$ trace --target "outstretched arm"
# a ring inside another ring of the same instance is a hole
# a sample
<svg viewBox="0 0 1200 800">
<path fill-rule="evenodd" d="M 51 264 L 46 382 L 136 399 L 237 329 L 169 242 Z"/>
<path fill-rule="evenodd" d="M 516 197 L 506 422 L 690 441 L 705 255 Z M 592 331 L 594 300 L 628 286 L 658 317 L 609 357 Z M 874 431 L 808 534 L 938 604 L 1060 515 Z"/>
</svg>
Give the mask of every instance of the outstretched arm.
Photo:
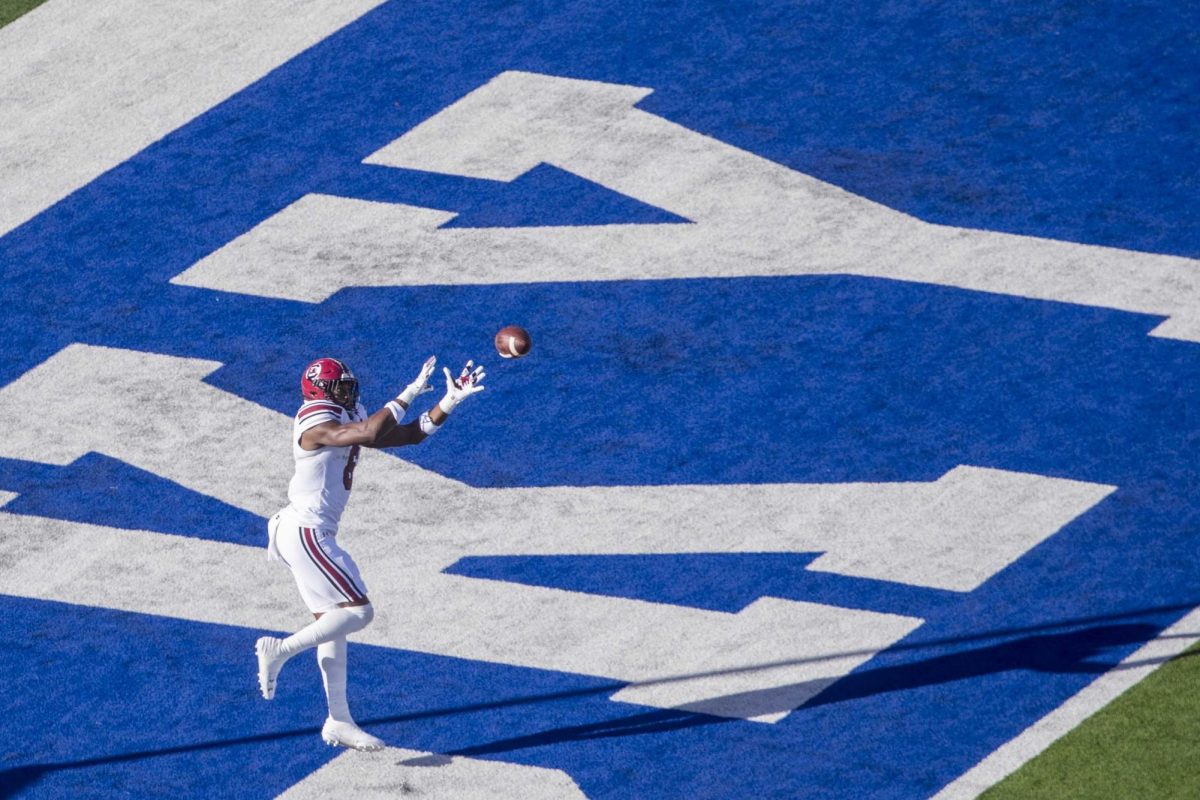
<svg viewBox="0 0 1200 800">
<path fill-rule="evenodd" d="M 395 418 L 391 411 L 386 407 L 374 413 L 366 420 L 344 424 L 331 421 L 316 425 L 302 433 L 299 440 L 300 446 L 305 450 L 316 450 L 323 446 L 331 446 L 342 447 L 356 445 L 367 445 L 381 438 L 397 426 Z"/>
<path fill-rule="evenodd" d="M 316 425 L 304 431 L 298 441 L 304 450 L 315 450 L 327 445 L 341 447 L 359 445 L 371 447 L 394 446 L 383 444 L 396 429 L 405 411 L 417 395 L 430 390 L 429 380 L 437 359 L 432 356 L 425 361 L 417 378 L 395 398 L 365 420 L 344 424 L 332 421 Z M 398 443 L 411 443 L 407 441 L 400 442 L 397 436 Z"/>
<path fill-rule="evenodd" d="M 380 438 L 363 446 L 371 448 L 387 448 L 418 444 L 430 435 L 423 431 L 419 421 L 415 420 L 411 422 L 395 426 Z"/>
<path fill-rule="evenodd" d="M 432 408 L 421 416 L 417 421 L 395 426 L 380 438 L 363 446 L 374 448 L 395 447 L 419 443 L 437 431 L 457 405 L 462 402 L 465 398 L 484 390 L 482 381 L 486 375 L 483 366 L 475 367 L 469 360 L 457 379 L 453 378 L 448 369 L 444 369 L 447 387 L 445 396 Z M 399 404 L 403 398 L 399 397 L 395 402 Z M 408 404 L 404 403 L 402 408 L 407 409 Z M 426 362 L 427 367 L 432 362 Z"/>
</svg>

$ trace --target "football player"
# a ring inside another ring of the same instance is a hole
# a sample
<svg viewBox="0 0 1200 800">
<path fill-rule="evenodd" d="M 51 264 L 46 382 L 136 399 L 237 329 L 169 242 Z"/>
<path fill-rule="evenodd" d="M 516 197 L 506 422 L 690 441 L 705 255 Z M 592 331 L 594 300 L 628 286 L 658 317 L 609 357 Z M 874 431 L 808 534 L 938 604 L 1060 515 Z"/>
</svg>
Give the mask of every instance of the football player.
<svg viewBox="0 0 1200 800">
<path fill-rule="evenodd" d="M 445 368 L 446 392 L 439 402 L 415 421 L 400 424 L 415 397 L 432 389 L 429 382 L 437 360 L 432 355 L 423 365 L 417 377 L 399 395 L 369 417 L 359 399 L 359 384 L 347 365 L 333 358 L 321 358 L 308 365 L 301 376 L 302 404 L 295 416 L 291 441 L 296 470 L 288 488 L 289 504 L 268 523 L 268 560 L 282 560 L 291 570 L 302 598 L 317 620 L 287 638 L 264 637 L 256 640 L 259 686 L 264 699 L 273 699 L 278 673 L 288 658 L 315 646 L 327 697 L 328 715 L 321 736 L 330 745 L 377 751 L 384 743 L 357 726 L 349 712 L 346 696 L 347 636 L 371 623 L 374 613 L 356 563 L 336 540 L 339 519 L 348 500 L 361 447 L 381 448 L 417 444 L 436 432 L 459 402 L 483 390 L 484 368 L 469 361 L 456 379 Z"/>
</svg>

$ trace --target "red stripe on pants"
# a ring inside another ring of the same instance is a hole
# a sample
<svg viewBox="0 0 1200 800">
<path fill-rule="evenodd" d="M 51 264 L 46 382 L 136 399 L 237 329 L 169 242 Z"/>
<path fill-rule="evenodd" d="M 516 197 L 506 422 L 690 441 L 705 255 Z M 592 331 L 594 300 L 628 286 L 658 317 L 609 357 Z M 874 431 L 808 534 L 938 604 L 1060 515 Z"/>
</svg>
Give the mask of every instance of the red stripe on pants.
<svg viewBox="0 0 1200 800">
<path fill-rule="evenodd" d="M 353 602 L 362 599 L 361 595 L 353 584 L 340 573 L 317 544 L 311 528 L 301 528 L 304 544 L 319 566 L 326 574 Z"/>
</svg>

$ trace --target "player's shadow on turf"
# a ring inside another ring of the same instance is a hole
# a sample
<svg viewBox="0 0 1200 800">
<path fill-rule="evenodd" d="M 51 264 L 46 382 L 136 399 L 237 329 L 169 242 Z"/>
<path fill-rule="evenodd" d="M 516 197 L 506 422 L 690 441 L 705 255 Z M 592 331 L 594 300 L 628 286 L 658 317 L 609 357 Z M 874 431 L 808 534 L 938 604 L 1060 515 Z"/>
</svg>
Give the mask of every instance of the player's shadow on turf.
<svg viewBox="0 0 1200 800">
<path fill-rule="evenodd" d="M 733 720 L 685 711 L 671 710 L 657 710 L 595 723 L 562 727 L 455 750 L 450 753 L 455 756 L 483 756 L 560 743 L 670 732 L 699 726 L 726 723 Z"/>
<path fill-rule="evenodd" d="M 684 710 L 652 710 L 600 722 L 551 729 L 457 749 L 446 755 L 461 756 L 497 754 L 532 747 L 587 740 L 665 733 L 706 725 L 734 723 L 740 721 L 700 710 L 736 712 L 739 717 L 791 712 L 797 705 L 790 700 L 800 694 L 820 693 L 799 707 L 798 713 L 813 707 L 1014 670 L 1064 674 L 1100 674 L 1116 667 L 1121 658 L 1119 650 L 1106 655 L 1105 651 L 1144 643 L 1153 639 L 1161 628 L 1150 624 L 1109 622 L 1064 632 L 1031 634 L 1001 642 L 914 660 L 915 655 L 933 649 L 949 649 L 973 640 L 1018 634 L 1019 630 L 995 631 L 927 642 L 902 643 L 875 657 L 876 666 L 861 668 L 830 686 L 828 679 L 710 699 Z M 0 798 L 6 798 L 31 787 L 43 777 L 56 771 L 127 762 L 176 754 L 228 748 L 281 739 L 316 736 L 319 727 L 271 732 L 70 761 L 26 765 L 0 770 Z M 515 697 L 448 708 L 437 708 L 363 721 L 366 726 L 408 723 L 463 714 L 485 712 L 613 693 L 628 684 L 608 683 L 569 691 Z M 828 654 L 822 656 L 648 681 L 647 684 L 669 683 L 729 673 L 749 673 L 797 664 L 832 660 L 849 654 Z M 1195 601 L 1184 605 L 1150 609 L 1118 615 L 1059 623 L 1080 625 L 1105 619 L 1195 608 Z M 1130 666 L 1161 663 L 1170 659 L 1166 656 L 1133 662 Z M 433 758 L 422 765 L 434 766 L 450 763 L 449 759 Z"/>
<path fill-rule="evenodd" d="M 552 729 L 455 750 L 451 755 L 484 756 L 522 749 L 583 740 L 669 732 L 697 726 L 735 722 L 731 717 L 755 717 L 794 711 L 794 697 L 818 693 L 797 709 L 800 714 L 803 709 L 1010 671 L 1019 670 L 1056 674 L 1101 674 L 1114 668 L 1120 658 L 1104 659 L 1105 654 L 1114 648 L 1143 643 L 1154 636 L 1158 628 L 1145 624 L 1128 623 L 1097 626 L 1061 633 L 1032 635 L 994 644 L 927 658 L 859 670 L 829 685 L 828 678 L 768 689 L 729 695 L 689 704 L 688 709 L 652 711 L 596 723 Z M 753 666 L 736 672 L 753 672 Z M 762 668 L 777 668 L 776 663 Z"/>
<path fill-rule="evenodd" d="M 1114 648 L 1143 643 L 1154 636 L 1156 629 L 1148 624 L 1127 623 L 1096 626 L 1068 632 L 1031 635 L 1003 642 L 900 663 L 879 665 L 858 670 L 831 684 L 825 679 L 720 697 L 689 705 L 691 709 L 699 712 L 744 717 L 754 717 L 792 711 L 797 705 L 792 700 L 798 696 L 811 695 L 799 708 L 811 708 L 883 694 L 1018 670 L 1055 674 L 1101 674 L 1114 668 L 1121 658 L 1103 657 Z M 880 658 L 896 660 L 910 658 L 913 651 L 900 651 Z"/>
<path fill-rule="evenodd" d="M 1009 671 L 1032 671 L 1050 674 L 1101 674 L 1115 667 L 1122 658 L 1109 651 L 1151 640 L 1158 631 L 1155 627 L 1141 622 L 1097 626 L 1061 633 L 1031 635 L 1000 643 L 920 660 L 916 662 L 871 668 L 847 676 L 808 703 L 806 707 L 826 705 L 887 692 L 900 691 Z"/>
</svg>

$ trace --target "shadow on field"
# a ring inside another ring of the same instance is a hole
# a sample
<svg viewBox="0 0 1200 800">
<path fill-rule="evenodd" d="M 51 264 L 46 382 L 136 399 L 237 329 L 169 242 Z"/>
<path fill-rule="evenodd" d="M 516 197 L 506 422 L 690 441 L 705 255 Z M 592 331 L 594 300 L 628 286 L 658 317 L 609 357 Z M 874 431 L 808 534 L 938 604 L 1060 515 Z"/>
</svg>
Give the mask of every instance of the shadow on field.
<svg viewBox="0 0 1200 800">
<path fill-rule="evenodd" d="M 1117 666 L 1116 660 L 1105 660 L 1105 651 L 1150 641 L 1161 628 L 1137 618 L 1193 610 L 1200 601 L 1113 614 L 911 643 L 897 643 L 880 655 L 894 660 L 898 654 L 981 644 L 902 663 L 861 667 L 827 687 L 800 708 L 810 708 L 1014 670 L 1027 670 L 1051 674 L 1102 674 Z M 740 720 L 713 715 L 724 707 L 735 708 L 744 716 L 793 711 L 779 700 L 795 696 L 802 684 L 711 699 L 679 710 L 659 709 L 586 724 L 554 728 L 456 749 L 448 756 L 479 756 L 584 740 L 664 733 L 707 725 L 736 723 Z M 307 727 L 71 761 L 26 765 L 0 771 L 0 798 L 8 798 L 35 784 L 41 778 L 54 772 L 317 735 L 321 727 Z M 417 721 L 610 694 L 632 684 L 616 682 L 575 690 L 522 696 L 361 720 L 365 727 Z M 655 685 L 729 674 L 739 674 L 836 659 L 861 653 L 847 652 L 662 678 L 632 685 Z M 1134 661 L 1126 667 L 1158 664 L 1170 659 L 1163 657 Z M 1195 638 L 1196 634 L 1188 633 L 1159 638 Z"/>
</svg>

